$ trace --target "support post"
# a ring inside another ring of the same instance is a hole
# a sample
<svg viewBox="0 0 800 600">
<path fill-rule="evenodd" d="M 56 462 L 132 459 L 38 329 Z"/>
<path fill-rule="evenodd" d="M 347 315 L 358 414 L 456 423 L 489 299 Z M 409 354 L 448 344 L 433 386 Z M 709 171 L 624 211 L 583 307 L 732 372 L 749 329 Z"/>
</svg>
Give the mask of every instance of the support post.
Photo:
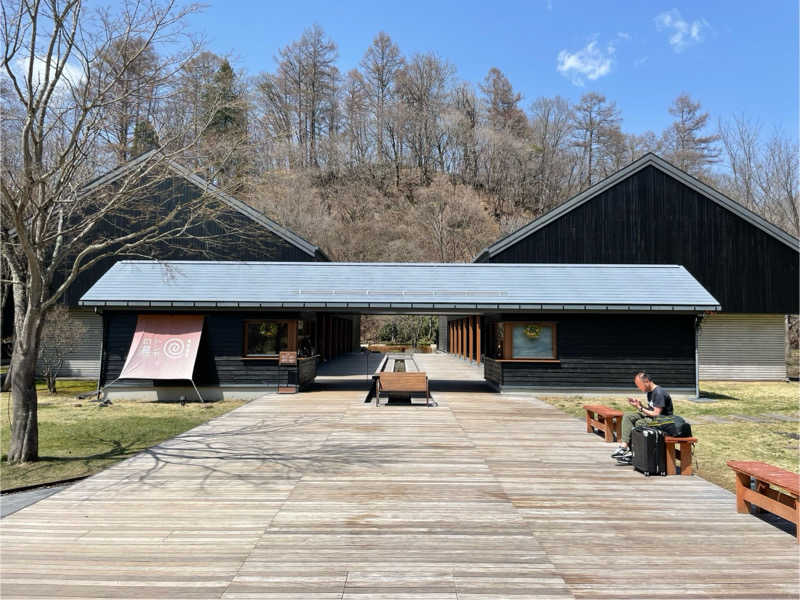
<svg viewBox="0 0 800 600">
<path fill-rule="evenodd" d="M 481 363 L 482 351 L 481 326 L 481 317 L 482 316 L 478 315 L 475 317 L 476 321 L 476 361 L 479 365 Z"/>
<path fill-rule="evenodd" d="M 473 362 L 474 358 L 474 317 L 470 316 L 467 320 L 468 336 L 468 359 Z"/>
</svg>

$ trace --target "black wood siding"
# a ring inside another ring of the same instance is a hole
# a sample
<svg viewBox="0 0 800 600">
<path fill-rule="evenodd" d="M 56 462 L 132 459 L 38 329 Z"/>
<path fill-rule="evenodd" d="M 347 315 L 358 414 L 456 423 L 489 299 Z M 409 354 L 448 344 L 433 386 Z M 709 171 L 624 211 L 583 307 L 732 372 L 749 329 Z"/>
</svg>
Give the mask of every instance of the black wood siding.
<svg viewBox="0 0 800 600">
<path fill-rule="evenodd" d="M 80 298 L 110 267 L 120 260 L 129 259 L 140 260 L 148 256 L 162 260 L 239 260 L 292 262 L 321 260 L 295 246 L 234 209 L 230 207 L 217 217 L 225 226 L 208 222 L 190 232 L 196 235 L 184 236 L 179 240 L 145 249 L 143 253 L 129 256 L 121 254 L 101 261 L 80 275 L 67 291 L 63 301 L 70 306 L 77 306 Z M 158 193 L 173 199 L 175 203 L 188 202 L 201 196 L 202 191 L 185 179 L 177 177 L 160 183 Z M 120 224 L 109 221 L 102 224 L 94 235 L 99 238 L 112 237 L 127 233 L 128 220 Z M 139 223 L 143 228 L 152 224 L 144 217 Z"/>
<path fill-rule="evenodd" d="M 242 359 L 243 345 L 243 324 L 246 319 L 263 318 L 296 318 L 292 315 L 281 315 L 238 313 L 211 313 L 206 315 L 193 376 L 196 385 L 249 385 L 273 387 L 298 384 L 298 366 L 279 366 L 277 359 L 249 360 Z M 108 383 L 119 377 L 136 328 L 137 312 L 108 312 L 105 336 L 103 383 Z M 186 381 L 145 381 L 137 380 L 137 384 L 160 386 L 179 384 L 186 385 Z M 305 365 L 303 384 L 307 385 L 309 377 L 313 379 L 309 365 Z"/>
<path fill-rule="evenodd" d="M 799 312 L 800 295 L 799 258 L 798 252 L 655 167 L 648 166 L 493 257 L 481 259 L 487 262 L 522 263 L 560 263 L 681 264 L 719 301 L 724 312 L 789 314 Z"/>
<path fill-rule="evenodd" d="M 632 387 L 635 373 L 641 370 L 648 371 L 656 382 L 667 387 L 693 387 L 695 380 L 695 348 L 694 316 L 689 315 L 538 315 L 507 315 L 508 320 L 552 321 L 557 323 L 558 363 L 504 362 L 490 364 L 485 372 L 488 378 L 505 386 L 525 386 L 554 388 L 585 387 Z M 502 375 L 497 372 L 498 364 L 502 369 Z"/>
</svg>

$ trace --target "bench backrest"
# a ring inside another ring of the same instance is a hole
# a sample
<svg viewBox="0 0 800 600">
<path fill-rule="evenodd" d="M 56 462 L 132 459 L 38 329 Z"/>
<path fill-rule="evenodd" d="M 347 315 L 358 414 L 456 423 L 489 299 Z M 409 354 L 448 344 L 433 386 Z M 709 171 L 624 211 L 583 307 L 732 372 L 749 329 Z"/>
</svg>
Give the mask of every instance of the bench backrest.
<svg viewBox="0 0 800 600">
<path fill-rule="evenodd" d="M 427 390 L 427 376 L 425 372 L 384 372 L 379 375 L 381 389 L 395 391 L 423 391 Z"/>
</svg>

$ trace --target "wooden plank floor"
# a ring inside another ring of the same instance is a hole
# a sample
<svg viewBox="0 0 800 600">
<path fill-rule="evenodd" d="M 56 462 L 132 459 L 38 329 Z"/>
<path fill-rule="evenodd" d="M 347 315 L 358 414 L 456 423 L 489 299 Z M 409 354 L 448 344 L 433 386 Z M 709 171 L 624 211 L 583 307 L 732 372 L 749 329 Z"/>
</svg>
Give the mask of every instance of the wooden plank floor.
<svg viewBox="0 0 800 600">
<path fill-rule="evenodd" d="M 585 432 L 583 423 L 530 397 L 454 391 L 437 393 L 438 407 L 390 406 L 377 408 L 363 402 L 363 391 L 333 391 L 263 397 L 0 521 L 0 595 L 4 598 L 335 598 L 339 599 L 616 598 L 798 598 L 798 550 L 792 537 L 751 516 L 736 514 L 733 495 L 697 477 L 644 478 L 609 461 L 611 446 Z"/>
</svg>

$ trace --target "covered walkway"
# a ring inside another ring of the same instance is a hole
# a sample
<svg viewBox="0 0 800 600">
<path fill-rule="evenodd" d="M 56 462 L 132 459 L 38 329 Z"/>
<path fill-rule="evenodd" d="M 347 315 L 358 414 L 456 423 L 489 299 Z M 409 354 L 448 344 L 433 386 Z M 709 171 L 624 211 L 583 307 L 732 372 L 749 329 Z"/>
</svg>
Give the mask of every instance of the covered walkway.
<svg viewBox="0 0 800 600">
<path fill-rule="evenodd" d="M 234 598 L 359 599 L 372 598 L 448 600 L 483 598 L 798 598 L 797 544 L 794 538 L 752 516 L 736 514 L 734 496 L 698 477 L 645 478 L 609 461 L 609 446 L 584 431 L 584 423 L 526 395 L 440 392 L 436 408 L 390 406 L 378 410 L 363 404 L 361 392 L 324 390 L 289 396 L 268 395 L 139 455 L 2 520 L 2 598 Z"/>
</svg>

